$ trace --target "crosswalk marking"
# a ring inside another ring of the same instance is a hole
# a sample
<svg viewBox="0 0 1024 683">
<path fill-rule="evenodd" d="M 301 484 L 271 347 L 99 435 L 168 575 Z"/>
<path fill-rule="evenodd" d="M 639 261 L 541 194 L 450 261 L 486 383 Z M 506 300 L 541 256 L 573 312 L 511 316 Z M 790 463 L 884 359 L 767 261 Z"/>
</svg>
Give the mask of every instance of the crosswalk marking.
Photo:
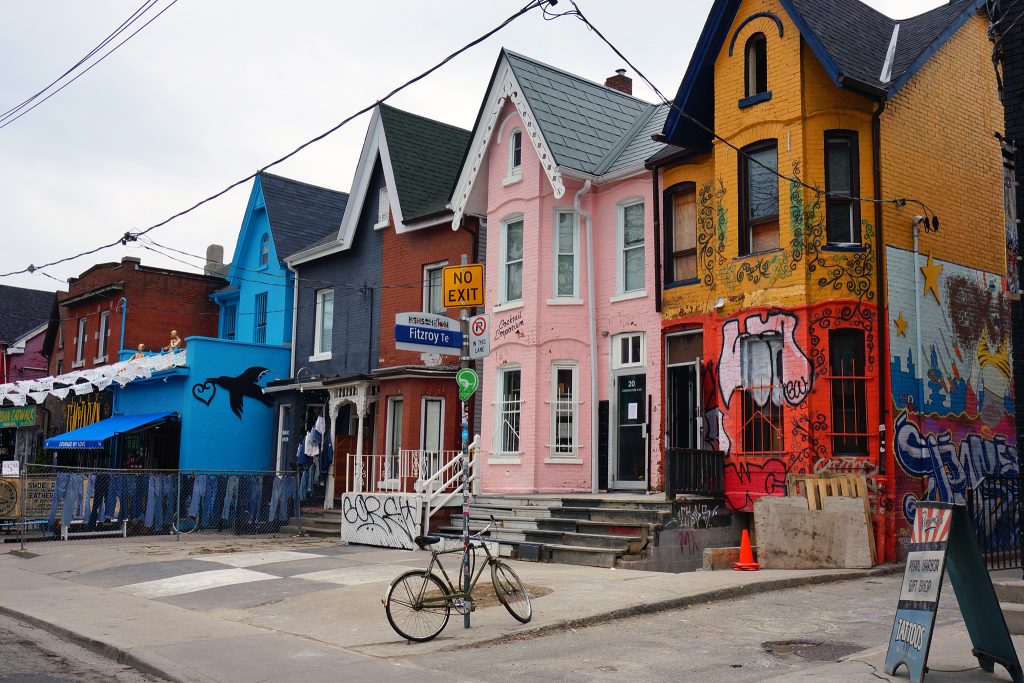
<svg viewBox="0 0 1024 683">
<path fill-rule="evenodd" d="M 177 595 L 215 588 L 275 579 L 280 577 L 242 568 L 232 568 L 200 572 L 128 585 L 115 588 L 119 591 L 146 598 L 158 598 Z"/>
<path fill-rule="evenodd" d="M 280 562 L 321 558 L 325 556 L 309 553 L 290 551 L 258 551 L 256 552 L 236 553 L 212 555 L 204 555 L 195 559 L 223 564 L 235 567 L 249 567 Z"/>
<path fill-rule="evenodd" d="M 341 585 L 359 585 L 377 582 L 388 582 L 401 573 L 410 569 L 412 567 L 401 565 L 390 565 L 376 564 L 332 569 L 296 575 L 291 578 L 296 578 Z"/>
</svg>

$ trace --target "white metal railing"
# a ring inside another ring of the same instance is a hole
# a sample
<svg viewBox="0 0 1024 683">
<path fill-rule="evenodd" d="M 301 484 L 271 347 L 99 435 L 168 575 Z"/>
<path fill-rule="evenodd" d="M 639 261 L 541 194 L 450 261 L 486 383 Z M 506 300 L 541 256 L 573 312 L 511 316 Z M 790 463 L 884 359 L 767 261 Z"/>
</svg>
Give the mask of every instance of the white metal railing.
<svg viewBox="0 0 1024 683">
<path fill-rule="evenodd" d="M 402 450 L 395 454 L 348 454 L 346 466 L 347 492 L 362 493 L 421 493 L 427 490 L 426 481 L 438 481 L 438 472 L 447 472 L 452 462 L 460 462 L 461 450 L 432 451 L 428 450 Z M 435 492 L 443 490 L 435 487 Z"/>
<path fill-rule="evenodd" d="M 456 456 L 444 464 L 428 478 L 422 481 L 420 490 L 425 494 L 427 504 L 425 512 L 424 528 L 429 528 L 429 520 L 434 514 L 457 496 L 461 496 L 463 492 L 462 475 L 462 466 L 461 451 L 455 451 Z M 469 475 L 470 493 L 474 495 L 479 494 L 479 435 L 475 435 L 474 439 L 469 446 Z"/>
</svg>

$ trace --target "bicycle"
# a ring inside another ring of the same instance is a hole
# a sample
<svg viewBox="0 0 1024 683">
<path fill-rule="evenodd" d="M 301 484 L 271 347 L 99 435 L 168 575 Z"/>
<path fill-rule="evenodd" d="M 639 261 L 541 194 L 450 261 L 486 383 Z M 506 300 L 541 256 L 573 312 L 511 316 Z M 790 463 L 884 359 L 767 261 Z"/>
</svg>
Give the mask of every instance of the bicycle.
<svg viewBox="0 0 1024 683">
<path fill-rule="evenodd" d="M 472 537 L 469 546 L 465 551 L 472 554 L 472 564 L 476 564 L 475 549 L 482 548 L 487 557 L 477 570 L 471 569 L 472 578 L 467 592 L 459 589 L 449 576 L 439 558 L 444 555 L 464 552 L 462 547 L 444 551 L 431 550 L 431 560 L 426 570 L 411 570 L 396 577 L 389 586 L 384 600 L 386 615 L 391 626 L 399 635 L 409 641 L 426 642 L 440 634 L 447 625 L 453 607 L 463 615 L 475 610 L 472 594 L 485 568 L 490 566 L 492 583 L 498 599 L 515 619 L 524 624 L 532 619 L 532 607 L 526 586 L 508 564 L 492 556 L 482 537 L 495 523 L 493 516 L 491 523 Z M 443 537 L 435 535 L 418 536 L 414 541 L 421 550 L 440 542 Z M 443 580 L 433 571 L 435 565 L 440 569 Z M 461 565 L 457 578 L 462 579 Z"/>
</svg>

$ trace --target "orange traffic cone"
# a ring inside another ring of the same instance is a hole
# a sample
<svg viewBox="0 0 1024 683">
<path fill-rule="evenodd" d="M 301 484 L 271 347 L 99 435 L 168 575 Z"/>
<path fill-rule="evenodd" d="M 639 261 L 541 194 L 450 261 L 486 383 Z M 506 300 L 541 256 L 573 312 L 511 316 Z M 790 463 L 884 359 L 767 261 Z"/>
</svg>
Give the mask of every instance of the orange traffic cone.
<svg viewBox="0 0 1024 683">
<path fill-rule="evenodd" d="M 748 530 L 744 528 L 742 532 L 740 554 L 738 562 L 734 562 L 732 566 L 734 570 L 752 571 L 756 571 L 760 569 L 760 565 L 754 561 Z"/>
</svg>

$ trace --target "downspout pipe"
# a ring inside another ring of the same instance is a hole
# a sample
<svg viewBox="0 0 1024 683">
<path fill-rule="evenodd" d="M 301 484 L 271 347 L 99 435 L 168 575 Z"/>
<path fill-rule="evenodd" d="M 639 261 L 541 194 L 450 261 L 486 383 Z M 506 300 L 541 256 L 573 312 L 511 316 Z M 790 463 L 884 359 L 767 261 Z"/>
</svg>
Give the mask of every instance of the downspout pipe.
<svg viewBox="0 0 1024 683">
<path fill-rule="evenodd" d="M 121 324 L 119 349 L 118 360 L 121 360 L 120 355 L 124 352 L 125 348 L 124 344 L 125 342 L 126 319 L 128 311 L 128 302 L 126 297 L 122 296 L 120 299 L 121 311 Z"/>
<path fill-rule="evenodd" d="M 596 310 L 596 303 L 594 289 L 594 258 L 591 214 L 582 209 L 581 198 L 592 188 L 592 183 L 588 178 L 574 196 L 574 211 L 584 218 L 586 243 L 587 265 L 588 332 L 589 336 L 591 387 L 591 468 L 592 492 L 598 492 L 599 476 L 597 447 L 599 440 L 599 416 L 598 405 L 599 395 L 598 388 Z"/>
<path fill-rule="evenodd" d="M 289 377 L 295 378 L 296 360 L 296 345 L 298 300 L 299 292 L 299 277 L 295 268 L 286 262 L 286 266 L 293 276 L 293 297 L 292 320 L 290 367 Z"/>
<path fill-rule="evenodd" d="M 886 486 L 890 503 L 885 506 L 886 514 L 881 521 L 882 533 L 876 535 L 876 547 L 882 550 L 879 562 L 895 559 L 895 472 L 889 470 L 887 464 L 888 450 L 886 434 L 891 401 L 887 387 L 889 350 L 888 345 L 888 328 L 885 241 L 883 235 L 883 205 L 878 201 L 874 201 L 875 235 L 877 327 L 879 338 L 879 402 L 878 406 L 879 434 L 879 456 L 878 469 L 879 475 L 886 478 Z M 880 118 L 886 107 L 884 96 L 878 99 L 877 107 L 872 115 L 873 192 L 876 200 L 882 198 L 881 161 L 881 131 Z"/>
</svg>

